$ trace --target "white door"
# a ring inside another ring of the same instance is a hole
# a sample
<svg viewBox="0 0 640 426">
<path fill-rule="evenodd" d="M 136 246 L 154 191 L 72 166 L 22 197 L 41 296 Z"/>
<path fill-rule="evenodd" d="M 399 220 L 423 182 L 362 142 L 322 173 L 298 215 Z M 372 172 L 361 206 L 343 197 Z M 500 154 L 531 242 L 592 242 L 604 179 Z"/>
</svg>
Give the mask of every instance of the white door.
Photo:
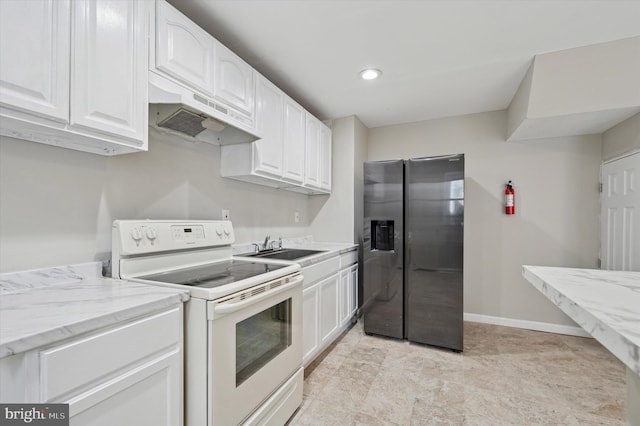
<svg viewBox="0 0 640 426">
<path fill-rule="evenodd" d="M 350 308 L 350 283 L 351 275 L 349 269 L 345 269 L 340 272 L 340 285 L 339 293 L 340 315 L 340 320 L 339 322 L 340 326 L 344 325 L 349 318 L 350 312 L 349 306 Z"/>
<path fill-rule="evenodd" d="M 339 301 L 339 290 L 340 274 L 337 273 L 332 276 L 322 281 L 319 285 L 320 298 L 319 302 L 320 308 L 320 319 L 319 323 L 320 333 L 320 343 L 323 347 L 328 341 L 332 339 L 340 324 L 339 319 L 340 310 Z"/>
<path fill-rule="evenodd" d="M 351 277 L 350 282 L 350 291 L 349 302 L 350 304 L 349 309 L 350 313 L 350 317 L 352 317 L 356 314 L 358 302 L 358 264 L 356 264 L 351 268 L 350 273 Z"/>
<path fill-rule="evenodd" d="M 305 367 L 309 364 L 319 347 L 320 340 L 319 337 L 319 285 L 315 283 L 312 287 L 304 289 L 303 294 L 303 362 Z"/>
<path fill-rule="evenodd" d="M 140 143 L 144 143 L 147 127 L 147 64 L 146 7 L 145 2 L 125 2 L 118 0 L 76 0 L 72 2 L 74 29 L 72 41 L 71 96 L 71 126 L 82 127 L 124 137 Z"/>
<path fill-rule="evenodd" d="M 321 123 L 320 124 L 320 185 L 322 189 L 329 191 L 331 190 L 332 157 L 331 146 L 332 142 L 331 131 L 328 127 Z"/>
<path fill-rule="evenodd" d="M 302 276 L 297 276 L 287 283 L 272 287 L 273 281 L 212 301 L 208 302 L 207 315 L 210 319 L 208 332 L 210 353 L 208 379 L 208 395 L 212 396 L 208 404 L 208 416 L 212 425 L 237 425 L 273 393 L 281 384 L 295 373 L 302 366 Z"/>
<path fill-rule="evenodd" d="M 306 144 L 305 177 L 304 185 L 320 189 L 320 166 L 319 168 L 321 154 L 320 143 L 321 134 L 320 127 L 321 123 L 314 117 L 307 113 L 306 116 Z"/>
<path fill-rule="evenodd" d="M 182 357 L 180 352 L 173 352 L 159 357 L 120 376 L 67 401 L 70 415 L 69 426 L 101 426 L 124 425 L 149 426 L 178 426 L 182 425 Z"/>
<path fill-rule="evenodd" d="M 262 139 L 254 143 L 254 166 L 257 171 L 279 178 L 282 174 L 283 148 L 282 127 L 283 129 L 283 92 L 262 76 L 258 76 L 256 94 L 257 101 L 256 126 L 259 133 L 263 136 Z"/>
<path fill-rule="evenodd" d="M 305 133 L 305 113 L 304 109 L 290 98 L 285 96 L 284 105 L 284 110 L 283 143 L 284 148 L 283 169 L 283 178 L 294 183 L 302 184 L 304 180 L 305 152 L 305 146 L 306 142 Z"/>
<path fill-rule="evenodd" d="M 21 0 L 1 0 L 0 8 L 0 104 L 37 114 L 63 122 L 69 122 L 69 76 L 70 4 L 68 0 L 27 1 Z"/>
<path fill-rule="evenodd" d="M 640 153 L 636 153 L 602 165 L 602 180 L 603 186 L 601 204 L 601 251 L 602 269 L 613 270 L 640 271 Z"/>
<path fill-rule="evenodd" d="M 249 65 L 227 48 L 216 41 L 215 45 L 214 66 L 214 96 L 240 112 L 251 119 L 254 115 L 255 95 L 255 90 L 253 70 Z"/>
<path fill-rule="evenodd" d="M 208 95 L 213 97 L 213 69 L 214 41 L 213 37 L 164 1 L 157 2 L 156 19 L 156 68 L 161 71 L 170 75 L 182 82 Z"/>
</svg>

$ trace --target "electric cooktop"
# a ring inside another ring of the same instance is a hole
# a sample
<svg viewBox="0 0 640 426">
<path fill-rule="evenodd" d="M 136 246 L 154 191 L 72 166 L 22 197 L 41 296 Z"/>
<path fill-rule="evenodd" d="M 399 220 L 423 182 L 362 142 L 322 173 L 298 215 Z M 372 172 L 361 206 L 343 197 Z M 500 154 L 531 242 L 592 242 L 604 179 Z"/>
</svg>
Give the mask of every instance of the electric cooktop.
<svg viewBox="0 0 640 426">
<path fill-rule="evenodd" d="M 161 273 L 137 277 L 140 279 L 175 284 L 205 288 L 213 288 L 241 281 L 264 273 L 274 271 L 286 267 L 287 265 L 254 262 L 239 260 L 228 260 L 200 266 L 178 269 Z"/>
</svg>

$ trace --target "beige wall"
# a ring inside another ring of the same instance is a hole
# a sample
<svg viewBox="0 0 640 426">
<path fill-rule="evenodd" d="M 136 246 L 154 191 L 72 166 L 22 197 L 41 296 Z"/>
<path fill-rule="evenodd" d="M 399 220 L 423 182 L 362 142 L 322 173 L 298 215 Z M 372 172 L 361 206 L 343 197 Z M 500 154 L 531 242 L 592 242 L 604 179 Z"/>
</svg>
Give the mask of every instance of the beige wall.
<svg viewBox="0 0 640 426">
<path fill-rule="evenodd" d="M 464 312 L 515 319 L 574 325 L 571 320 L 521 277 L 522 264 L 596 268 L 599 248 L 599 195 L 597 191 L 602 144 L 600 136 L 580 136 L 522 142 L 505 142 L 506 112 L 502 111 L 369 129 L 368 160 L 384 160 L 459 153 L 465 153 L 465 281 Z M 505 216 L 502 208 L 504 183 L 512 179 L 516 190 L 516 216 Z"/>
<path fill-rule="evenodd" d="M 640 150 L 640 113 L 628 119 L 608 130 L 603 135 L 603 148 L 602 157 L 605 161 L 636 151 Z"/>
<path fill-rule="evenodd" d="M 361 239 L 363 202 L 362 166 L 366 156 L 366 147 L 367 129 L 356 116 L 349 116 L 331 121 L 332 136 L 332 192 L 330 196 L 314 196 L 309 199 L 309 210 L 311 218 L 310 230 L 316 240 L 321 241 L 356 243 Z"/>
<path fill-rule="evenodd" d="M 0 268 L 3 272 L 108 259 L 111 251 L 111 222 L 116 219 L 221 219 L 221 208 L 229 209 L 238 242 L 257 241 L 269 233 L 273 238 L 309 235 L 308 196 L 221 178 L 219 172 L 220 150 L 218 146 L 203 143 L 195 144 L 169 138 L 150 129 L 149 151 L 109 158 L 0 136 Z M 301 222 L 294 223 L 294 211 L 300 212 Z"/>
</svg>

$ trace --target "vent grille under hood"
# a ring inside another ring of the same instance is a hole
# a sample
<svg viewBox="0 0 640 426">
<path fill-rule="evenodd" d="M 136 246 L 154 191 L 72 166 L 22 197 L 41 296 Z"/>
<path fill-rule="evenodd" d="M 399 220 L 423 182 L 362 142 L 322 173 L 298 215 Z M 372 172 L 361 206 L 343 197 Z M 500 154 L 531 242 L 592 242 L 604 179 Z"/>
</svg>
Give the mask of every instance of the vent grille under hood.
<svg viewBox="0 0 640 426">
<path fill-rule="evenodd" d="M 149 72 L 149 81 L 150 125 L 162 131 L 177 134 L 184 138 L 221 145 L 249 143 L 261 138 L 253 127 L 246 123 L 249 119 L 224 106 L 195 93 L 189 89 L 162 76 Z"/>
<path fill-rule="evenodd" d="M 202 124 L 204 120 L 208 119 L 206 116 L 189 111 L 183 108 L 179 108 L 178 110 L 163 120 L 157 123 L 158 127 L 165 128 L 194 137 L 205 130 Z"/>
</svg>

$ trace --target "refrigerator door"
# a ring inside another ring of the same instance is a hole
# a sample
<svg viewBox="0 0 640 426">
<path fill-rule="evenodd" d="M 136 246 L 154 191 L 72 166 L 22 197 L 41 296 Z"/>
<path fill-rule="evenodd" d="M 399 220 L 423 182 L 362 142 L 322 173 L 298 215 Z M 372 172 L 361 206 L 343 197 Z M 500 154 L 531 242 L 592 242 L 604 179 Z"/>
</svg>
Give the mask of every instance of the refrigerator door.
<svg viewBox="0 0 640 426">
<path fill-rule="evenodd" d="M 463 237 L 464 207 L 464 155 L 457 155 L 408 160 L 405 167 L 406 183 L 405 225 L 407 233 L 405 265 L 405 333 L 408 340 L 420 343 L 444 347 L 462 351 L 463 347 Z"/>
<path fill-rule="evenodd" d="M 370 162 L 364 163 L 364 222 L 363 243 L 364 247 L 363 306 L 363 315 L 364 331 L 369 334 L 374 334 L 403 339 L 403 182 L 404 161 L 392 161 Z"/>
</svg>

